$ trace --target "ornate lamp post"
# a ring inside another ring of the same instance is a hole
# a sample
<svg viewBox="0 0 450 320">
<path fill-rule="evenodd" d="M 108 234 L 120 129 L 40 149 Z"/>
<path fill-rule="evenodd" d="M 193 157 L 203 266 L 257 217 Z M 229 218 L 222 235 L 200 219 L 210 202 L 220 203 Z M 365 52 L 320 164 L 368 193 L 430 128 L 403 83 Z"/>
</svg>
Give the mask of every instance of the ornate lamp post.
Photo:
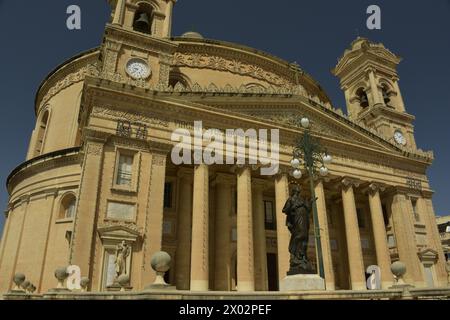
<svg viewBox="0 0 450 320">
<path fill-rule="evenodd" d="M 313 180 L 317 173 L 318 173 L 323 177 L 327 176 L 329 172 L 327 165 L 331 164 L 333 159 L 314 137 L 310 134 L 310 128 L 311 124 L 309 118 L 302 118 L 300 122 L 301 126 L 305 129 L 305 133 L 303 135 L 297 142 L 293 152 L 293 159 L 291 163 L 293 170 L 291 174 L 294 178 L 298 180 L 302 178 L 302 174 L 301 167 L 304 166 L 308 174 L 310 182 L 310 186 L 311 198 L 314 199 L 312 203 L 313 215 L 314 231 L 316 243 L 319 272 L 320 277 L 325 278 L 324 271 L 321 240 L 320 230 L 314 185 Z"/>
</svg>

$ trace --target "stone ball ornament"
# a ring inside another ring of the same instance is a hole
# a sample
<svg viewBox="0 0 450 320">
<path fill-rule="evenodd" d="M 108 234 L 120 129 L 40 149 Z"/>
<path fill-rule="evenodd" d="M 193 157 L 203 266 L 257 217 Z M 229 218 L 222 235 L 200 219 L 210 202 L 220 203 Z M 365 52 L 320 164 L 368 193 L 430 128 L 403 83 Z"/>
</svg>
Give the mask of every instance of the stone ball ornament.
<svg viewBox="0 0 450 320">
<path fill-rule="evenodd" d="M 120 286 L 124 288 L 125 287 L 129 285 L 130 281 L 130 276 L 128 275 L 124 274 L 120 276 L 117 279 L 118 282 Z"/>
<path fill-rule="evenodd" d="M 60 267 L 55 270 L 55 276 L 58 281 L 64 281 L 69 275 L 66 267 Z"/>
<path fill-rule="evenodd" d="M 391 271 L 392 273 L 395 277 L 397 284 L 402 285 L 404 284 L 403 277 L 406 273 L 407 269 L 405 264 L 404 263 L 400 261 L 395 261 L 391 266 Z"/>
<path fill-rule="evenodd" d="M 171 259 L 170 255 L 166 252 L 160 251 L 162 252 L 158 252 L 153 255 L 151 261 L 151 265 L 154 271 L 159 272 L 163 272 L 163 273 L 167 272 L 170 268 L 171 263 Z"/>
<path fill-rule="evenodd" d="M 401 277 L 405 275 L 406 273 L 406 266 L 403 262 L 399 261 L 395 261 L 391 266 L 391 270 L 394 275 L 398 277 Z"/>
<path fill-rule="evenodd" d="M 25 290 L 26 290 L 32 285 L 30 281 L 26 280 L 22 283 L 21 287 Z"/>
<path fill-rule="evenodd" d="M 90 282 L 89 278 L 85 277 L 82 277 L 80 283 L 80 284 L 82 288 L 86 288 L 89 284 Z"/>
<path fill-rule="evenodd" d="M 17 275 L 16 273 L 13 279 L 14 284 L 18 287 L 19 287 L 25 282 L 26 278 L 26 276 L 25 275 L 21 273 L 17 273 Z"/>
</svg>

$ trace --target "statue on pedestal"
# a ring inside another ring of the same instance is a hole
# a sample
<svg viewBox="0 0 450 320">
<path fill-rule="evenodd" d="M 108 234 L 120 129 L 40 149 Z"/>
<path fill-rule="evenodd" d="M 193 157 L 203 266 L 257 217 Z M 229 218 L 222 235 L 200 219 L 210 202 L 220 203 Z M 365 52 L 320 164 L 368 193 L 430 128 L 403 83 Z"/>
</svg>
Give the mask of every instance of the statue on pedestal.
<svg viewBox="0 0 450 320">
<path fill-rule="evenodd" d="M 116 279 L 123 275 L 127 275 L 128 274 L 127 265 L 127 258 L 130 256 L 131 252 L 131 247 L 124 241 L 121 242 L 123 243 L 118 244 L 116 248 L 115 270 L 116 274 Z"/>
<path fill-rule="evenodd" d="M 292 190 L 291 195 L 284 206 L 283 211 L 287 216 L 286 220 L 286 224 L 291 234 L 289 246 L 290 258 L 290 269 L 287 275 L 306 274 L 314 274 L 315 272 L 307 256 L 307 252 L 309 240 L 310 221 L 310 217 L 312 209 L 312 205 L 315 200 L 311 200 L 307 201 L 300 196 L 301 190 L 299 186 L 295 186 Z"/>
</svg>

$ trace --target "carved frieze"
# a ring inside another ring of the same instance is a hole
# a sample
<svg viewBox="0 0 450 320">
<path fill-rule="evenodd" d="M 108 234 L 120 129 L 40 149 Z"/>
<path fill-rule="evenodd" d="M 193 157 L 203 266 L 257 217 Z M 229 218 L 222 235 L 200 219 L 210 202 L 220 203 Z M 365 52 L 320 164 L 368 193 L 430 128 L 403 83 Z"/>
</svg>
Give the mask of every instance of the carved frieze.
<svg viewBox="0 0 450 320">
<path fill-rule="evenodd" d="M 265 70 L 259 66 L 254 65 L 232 59 L 229 59 L 214 55 L 195 53 L 186 53 L 176 52 L 175 57 L 174 66 L 181 67 L 187 66 L 187 67 L 203 69 L 210 69 L 220 71 L 225 71 L 244 76 L 248 76 L 265 81 L 273 85 L 281 87 L 292 87 L 294 84 L 286 78 L 269 71 Z"/>
</svg>

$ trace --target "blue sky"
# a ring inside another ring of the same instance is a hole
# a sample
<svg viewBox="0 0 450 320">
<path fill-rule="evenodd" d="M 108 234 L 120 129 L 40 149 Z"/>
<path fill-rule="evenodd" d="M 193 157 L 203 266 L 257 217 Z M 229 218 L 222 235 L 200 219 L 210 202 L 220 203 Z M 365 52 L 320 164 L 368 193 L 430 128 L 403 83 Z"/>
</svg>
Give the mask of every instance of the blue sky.
<svg viewBox="0 0 450 320">
<path fill-rule="evenodd" d="M 429 172 L 432 187 L 436 191 L 434 203 L 436 212 L 441 215 L 450 214 L 450 181 L 447 165 L 450 161 L 448 118 L 450 114 L 450 0 L 414 1 L 317 0 L 313 1 L 293 0 L 268 1 L 264 0 L 229 0 L 225 1 L 197 0 L 179 0 L 174 11 L 174 36 L 189 30 L 198 31 L 208 38 L 231 41 L 266 51 L 292 62 L 296 61 L 322 85 L 336 106 L 345 108 L 344 98 L 337 79 L 329 72 L 357 34 L 383 43 L 391 50 L 405 58 L 399 68 L 400 84 L 408 112 L 416 116 L 416 140 L 422 149 L 435 151 L 436 160 Z M 0 165 L 0 208 L 5 209 L 9 197 L 4 184 L 10 171 L 24 161 L 31 132 L 35 125 L 34 104 L 35 93 L 40 83 L 53 68 L 78 52 L 97 46 L 101 43 L 103 28 L 110 14 L 105 0 L 48 0 L 32 1 L 0 0 L 0 113 L 0 150 L 3 150 Z M 66 27 L 66 8 L 74 3 L 82 8 L 82 31 L 69 31 Z M 369 31 L 366 27 L 366 8 L 373 3 L 382 8 L 382 31 Z M 0 216 L 0 229 L 3 223 L 3 215 Z"/>
</svg>

